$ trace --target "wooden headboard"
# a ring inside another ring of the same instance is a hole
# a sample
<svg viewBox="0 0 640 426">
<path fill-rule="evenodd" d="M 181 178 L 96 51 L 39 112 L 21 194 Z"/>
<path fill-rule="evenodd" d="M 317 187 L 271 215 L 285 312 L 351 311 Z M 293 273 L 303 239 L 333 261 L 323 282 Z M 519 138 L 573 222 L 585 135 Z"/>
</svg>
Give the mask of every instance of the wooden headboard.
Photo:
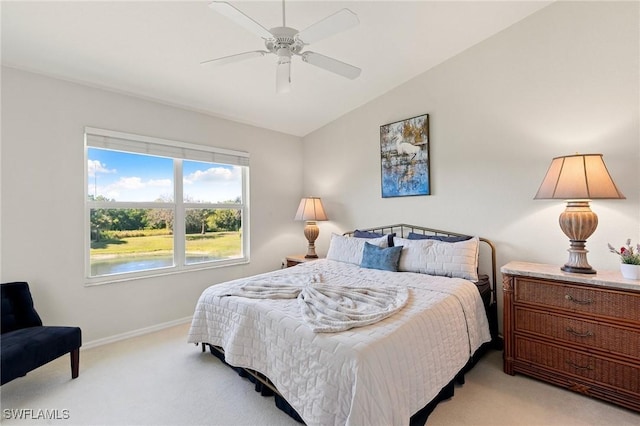
<svg viewBox="0 0 640 426">
<path fill-rule="evenodd" d="M 358 230 L 387 234 L 394 233 L 401 238 L 407 238 L 409 233 L 416 233 L 424 235 L 447 236 L 466 237 L 473 238 L 470 235 L 424 227 L 415 225 L 401 224 L 374 227 L 372 228 L 358 228 Z M 491 290 L 492 294 L 491 303 L 496 303 L 497 300 L 496 295 L 497 276 L 495 247 L 491 241 L 485 238 L 479 237 L 481 243 L 479 266 L 479 272 L 491 276 Z M 352 236 L 355 231 L 344 232 L 344 235 Z M 490 254 L 490 263 L 488 260 L 489 256 L 486 255 L 486 249 Z"/>
</svg>

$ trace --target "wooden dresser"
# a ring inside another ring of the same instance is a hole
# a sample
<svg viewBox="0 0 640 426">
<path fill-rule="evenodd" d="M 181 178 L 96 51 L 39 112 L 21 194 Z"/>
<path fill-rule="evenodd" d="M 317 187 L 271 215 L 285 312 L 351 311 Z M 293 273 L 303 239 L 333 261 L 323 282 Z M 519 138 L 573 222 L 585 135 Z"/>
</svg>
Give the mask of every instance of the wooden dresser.
<svg viewBox="0 0 640 426">
<path fill-rule="evenodd" d="M 504 319 L 504 371 L 508 374 L 522 373 L 580 393 L 612 402 L 640 412 L 640 281 L 626 280 L 616 271 L 601 271 L 594 275 L 566 273 L 560 270 L 560 266 L 519 262 L 511 262 L 501 268 L 503 275 Z"/>
</svg>

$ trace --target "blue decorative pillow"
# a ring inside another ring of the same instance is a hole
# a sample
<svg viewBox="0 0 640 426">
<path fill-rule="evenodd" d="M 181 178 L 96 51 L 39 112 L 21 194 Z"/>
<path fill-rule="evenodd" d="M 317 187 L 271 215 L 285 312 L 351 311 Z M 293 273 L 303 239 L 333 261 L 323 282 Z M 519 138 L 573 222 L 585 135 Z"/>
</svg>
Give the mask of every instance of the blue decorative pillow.
<svg viewBox="0 0 640 426">
<path fill-rule="evenodd" d="M 456 242 L 465 241 L 473 238 L 469 236 L 449 236 L 431 235 L 427 235 L 410 232 L 406 238 L 410 240 L 415 240 L 428 239 L 441 241 L 446 242 Z"/>
<path fill-rule="evenodd" d="M 353 236 L 359 238 L 378 238 L 383 236 L 383 234 L 374 232 L 368 231 L 355 230 Z"/>
<path fill-rule="evenodd" d="M 360 266 L 364 268 L 384 270 L 396 272 L 398 271 L 398 267 L 400 256 L 402 252 L 402 246 L 383 248 L 377 246 L 369 243 L 365 243 L 363 253 L 362 260 Z"/>
<path fill-rule="evenodd" d="M 357 238 L 378 238 L 384 236 L 384 234 L 369 231 L 355 230 L 353 236 Z M 393 247 L 393 237 L 397 234 L 393 233 L 391 234 L 387 234 L 388 242 L 388 247 Z"/>
</svg>

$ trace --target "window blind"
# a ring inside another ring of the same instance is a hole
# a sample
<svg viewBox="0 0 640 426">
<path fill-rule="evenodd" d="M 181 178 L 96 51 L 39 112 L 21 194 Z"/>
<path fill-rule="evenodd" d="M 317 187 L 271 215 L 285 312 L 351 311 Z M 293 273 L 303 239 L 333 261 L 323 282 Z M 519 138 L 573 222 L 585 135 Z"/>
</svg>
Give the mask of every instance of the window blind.
<svg viewBox="0 0 640 426">
<path fill-rule="evenodd" d="M 87 146 L 112 150 L 138 153 L 157 156 L 189 160 L 241 166 L 249 166 L 249 153 L 245 152 L 206 146 L 139 135 L 94 128 L 85 127 L 85 142 Z"/>
</svg>

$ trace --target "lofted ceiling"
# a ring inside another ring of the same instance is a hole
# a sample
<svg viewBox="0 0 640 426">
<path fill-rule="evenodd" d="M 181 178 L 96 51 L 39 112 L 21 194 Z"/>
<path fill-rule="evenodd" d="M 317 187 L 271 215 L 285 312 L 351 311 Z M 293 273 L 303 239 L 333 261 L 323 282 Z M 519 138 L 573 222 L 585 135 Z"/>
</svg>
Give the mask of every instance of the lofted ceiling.
<svg viewBox="0 0 640 426">
<path fill-rule="evenodd" d="M 546 1 L 319 1 L 286 1 L 286 25 L 301 30 L 343 8 L 348 8 L 359 16 L 359 26 L 312 44 L 308 49 L 359 67 L 363 70 L 359 78 L 350 80 L 301 61 L 297 56 L 291 60 L 291 93 L 277 94 L 275 88 L 276 56 L 270 55 L 222 66 L 199 64 L 204 60 L 265 48 L 262 39 L 209 8 L 207 1 L 59 1 L 1 1 L 1 52 L 3 65 L 129 94 L 297 136 L 304 136 L 521 20 L 551 3 Z M 229 1 L 237 8 L 267 28 L 282 26 L 282 1 Z"/>
</svg>

